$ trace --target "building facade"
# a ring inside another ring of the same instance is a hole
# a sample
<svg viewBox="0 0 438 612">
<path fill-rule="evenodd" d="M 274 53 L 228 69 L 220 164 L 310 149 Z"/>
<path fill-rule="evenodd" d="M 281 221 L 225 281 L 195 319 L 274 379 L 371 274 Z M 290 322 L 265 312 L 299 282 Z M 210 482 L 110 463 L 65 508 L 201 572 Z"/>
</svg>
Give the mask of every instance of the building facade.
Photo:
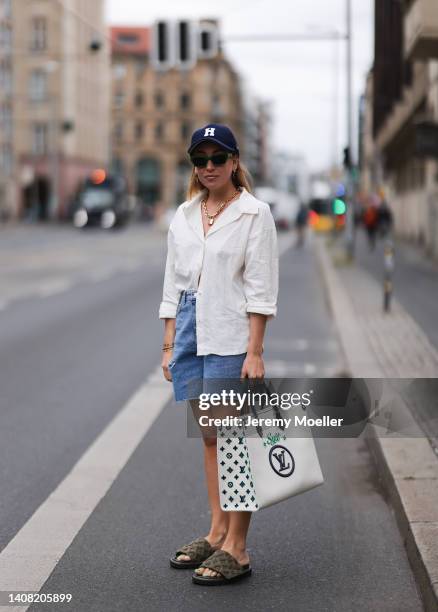
<svg viewBox="0 0 438 612">
<path fill-rule="evenodd" d="M 12 0 L 0 0 L 0 221 L 9 219 L 13 214 L 14 189 L 13 170 L 13 151 L 14 145 L 12 89 Z"/>
<path fill-rule="evenodd" d="M 430 0 L 375 0 L 375 53 L 373 69 L 368 79 L 365 97 L 366 102 L 362 157 L 362 176 L 364 188 L 377 190 L 383 187 L 394 213 L 395 229 L 398 234 L 423 244 L 433 257 L 438 257 L 438 139 L 436 135 L 438 128 L 438 1 Z M 434 138 L 437 142 L 435 149 L 430 143 Z"/>
<path fill-rule="evenodd" d="M 147 27 L 111 27 L 112 51 L 112 87 L 111 148 L 112 168 L 126 176 L 132 193 L 136 195 L 141 219 L 153 209 L 157 217 L 163 211 L 184 201 L 191 167 L 187 152 L 192 131 L 210 122 L 224 123 L 229 125 L 241 145 L 241 156 L 245 162 L 245 129 L 240 78 L 219 47 L 216 56 L 208 59 L 198 59 L 194 65 L 185 69 L 173 67 L 165 70 L 157 69 L 151 60 L 152 44 L 152 29 Z"/>
<path fill-rule="evenodd" d="M 3 165 L 9 170 L 6 206 L 13 216 L 37 220 L 62 219 L 68 214 L 69 204 L 81 180 L 94 168 L 106 164 L 109 156 L 109 126 L 110 50 L 104 19 L 104 0 L 97 0 L 87 3 L 80 0 L 38 0 L 15 2 L 0 1 L 9 12 L 7 40 L 11 53 L 8 69 L 10 73 L 2 76 L 2 66 L 7 66 L 4 59 L 0 59 L 0 78 L 6 79 L 8 86 L 6 92 L 1 86 L 0 116 L 10 118 L 11 133 L 11 151 L 3 145 Z"/>
</svg>

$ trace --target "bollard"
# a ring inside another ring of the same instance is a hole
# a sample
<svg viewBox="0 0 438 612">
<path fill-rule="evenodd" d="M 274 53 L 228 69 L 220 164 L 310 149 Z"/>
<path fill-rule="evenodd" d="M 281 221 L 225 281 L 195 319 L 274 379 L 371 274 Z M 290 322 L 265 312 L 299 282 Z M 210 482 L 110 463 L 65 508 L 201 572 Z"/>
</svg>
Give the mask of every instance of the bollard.
<svg viewBox="0 0 438 612">
<path fill-rule="evenodd" d="M 393 287 L 394 256 L 394 249 L 393 244 L 391 240 L 386 240 L 384 247 L 384 281 L 383 285 L 384 291 L 384 312 L 389 312 L 390 310 Z"/>
</svg>

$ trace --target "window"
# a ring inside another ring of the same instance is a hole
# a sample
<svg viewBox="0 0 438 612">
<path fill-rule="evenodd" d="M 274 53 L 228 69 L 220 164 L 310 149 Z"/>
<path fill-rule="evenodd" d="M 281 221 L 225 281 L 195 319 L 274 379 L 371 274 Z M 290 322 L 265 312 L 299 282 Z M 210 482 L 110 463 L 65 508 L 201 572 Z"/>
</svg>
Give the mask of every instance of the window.
<svg viewBox="0 0 438 612">
<path fill-rule="evenodd" d="M 139 121 L 135 124 L 135 138 L 136 140 L 140 140 L 143 138 L 144 132 L 144 126 L 143 122 Z"/>
<path fill-rule="evenodd" d="M 144 102 L 144 97 L 142 91 L 137 91 L 135 95 L 134 103 L 137 108 L 142 106 Z"/>
<path fill-rule="evenodd" d="M 32 151 L 34 155 L 43 155 L 47 154 L 48 150 L 48 125 L 45 123 L 34 123 L 32 131 Z"/>
<path fill-rule="evenodd" d="M 120 142 L 122 140 L 123 136 L 123 124 L 119 122 L 119 123 L 116 124 L 114 128 L 114 136 L 115 140 Z"/>
<path fill-rule="evenodd" d="M 32 19 L 31 26 L 31 37 L 30 46 L 33 51 L 42 51 L 46 50 L 47 46 L 47 18 L 39 16 Z"/>
<path fill-rule="evenodd" d="M 112 173 L 122 175 L 124 174 L 124 168 L 122 160 L 116 157 L 112 159 L 111 164 L 111 169 Z"/>
<path fill-rule="evenodd" d="M 4 136 L 9 140 L 12 136 L 12 111 L 11 107 L 6 104 L 0 104 L 0 127 L 3 131 Z"/>
<path fill-rule="evenodd" d="M 38 69 L 31 72 L 29 83 L 29 97 L 32 102 L 37 102 L 44 101 L 47 96 L 47 74 L 45 71 Z"/>
<path fill-rule="evenodd" d="M 188 122 L 182 122 L 181 127 L 181 137 L 183 141 L 187 141 L 187 140 L 190 136 L 191 131 L 190 130 L 190 126 Z"/>
<path fill-rule="evenodd" d="M 123 79 L 126 74 L 126 67 L 124 64 L 120 63 L 116 63 L 113 67 L 113 77 L 115 80 L 119 80 Z"/>
<path fill-rule="evenodd" d="M 143 57 L 139 58 L 137 58 L 135 62 L 135 71 L 137 78 L 141 78 L 143 76 L 146 66 L 146 59 Z"/>
<path fill-rule="evenodd" d="M 164 97 L 162 93 L 163 92 L 156 92 L 155 97 L 155 106 L 158 108 L 162 108 L 164 105 Z"/>
<path fill-rule="evenodd" d="M 7 62 L 3 61 L 4 62 L 0 62 L 0 90 L 6 94 L 10 94 L 12 91 L 12 72 L 10 67 Z"/>
<path fill-rule="evenodd" d="M 11 17 L 12 15 L 12 0 L 4 0 L 4 13 L 6 17 Z"/>
<path fill-rule="evenodd" d="M 160 122 L 158 122 L 155 127 L 155 138 L 158 142 L 159 141 L 163 139 L 164 133 L 163 124 Z"/>
<path fill-rule="evenodd" d="M 114 95 L 114 105 L 115 107 L 120 108 L 123 106 L 124 98 L 124 93 L 121 91 L 117 91 Z"/>
<path fill-rule="evenodd" d="M 10 26 L 6 23 L 0 23 L 0 49 L 7 51 L 11 51 L 12 41 L 12 32 Z"/>
<path fill-rule="evenodd" d="M 0 0 L 0 18 L 1 16 L 2 10 L 1 10 L 3 5 L 3 16 L 6 18 L 10 18 L 12 15 L 12 0 L 4 0 L 2 1 Z"/>
<path fill-rule="evenodd" d="M 12 172 L 12 151 L 10 145 L 6 144 L 3 144 L 0 150 L 0 169 L 4 175 L 8 175 Z"/>
<path fill-rule="evenodd" d="M 190 106 L 191 101 L 190 94 L 186 93 L 182 93 L 180 97 L 180 107 L 183 109 L 188 109 Z"/>
<path fill-rule="evenodd" d="M 138 35 L 134 33 L 119 33 L 117 37 L 117 42 L 124 45 L 133 45 L 138 43 L 139 41 Z"/>
</svg>

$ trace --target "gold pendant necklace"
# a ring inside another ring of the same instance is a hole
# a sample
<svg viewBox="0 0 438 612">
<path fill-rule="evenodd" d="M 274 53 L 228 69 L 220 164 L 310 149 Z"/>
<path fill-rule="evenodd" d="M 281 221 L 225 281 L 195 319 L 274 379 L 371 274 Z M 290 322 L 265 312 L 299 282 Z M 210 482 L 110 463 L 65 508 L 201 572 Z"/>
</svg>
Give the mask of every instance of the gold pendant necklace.
<svg viewBox="0 0 438 612">
<path fill-rule="evenodd" d="M 227 204 L 237 196 L 240 192 L 240 190 L 236 190 L 232 196 L 227 200 L 221 204 L 217 211 L 212 215 L 209 214 L 206 204 L 206 199 L 203 199 L 201 202 L 204 213 L 208 220 L 208 226 L 212 226 L 216 218 Z"/>
</svg>

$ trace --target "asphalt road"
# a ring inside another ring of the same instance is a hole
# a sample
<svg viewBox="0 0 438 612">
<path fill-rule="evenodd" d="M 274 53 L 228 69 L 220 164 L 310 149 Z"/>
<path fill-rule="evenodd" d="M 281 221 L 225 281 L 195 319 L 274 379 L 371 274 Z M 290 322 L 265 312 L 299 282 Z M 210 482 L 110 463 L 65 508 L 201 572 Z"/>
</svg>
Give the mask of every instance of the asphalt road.
<svg viewBox="0 0 438 612">
<path fill-rule="evenodd" d="M 204 479 L 201 440 L 186 438 L 185 405 L 168 401 L 109 489 L 89 515 L 41 588 L 45 592 L 74 594 L 68 609 L 83 612 L 228 609 L 322 611 L 414 611 L 423 610 L 393 513 L 381 490 L 376 472 L 364 440 L 316 439 L 325 481 L 323 486 L 253 515 L 248 546 L 254 573 L 249 580 L 226 588 L 210 589 L 191 584 L 190 573 L 171 569 L 167 560 L 178 546 L 208 532 L 209 517 Z M 34 246 L 31 232 L 25 240 L 19 233 L 5 242 L 9 262 L 0 271 L 8 281 L 0 314 L 0 560 L 8 545 L 54 490 L 159 363 L 163 324 L 157 319 L 164 265 L 164 240 L 135 228 L 112 242 L 99 236 L 85 241 L 63 229 L 62 239 L 57 231 L 40 230 Z M 325 302 L 313 254 L 310 247 L 300 251 L 290 248 L 281 258 L 279 316 L 268 324 L 264 357 L 268 376 L 325 376 L 343 369 L 342 359 Z M 65 284 L 43 294 L 21 291 L 20 284 L 27 285 L 32 254 L 39 255 L 46 253 L 39 269 L 39 283 L 49 283 L 61 274 Z M 56 609 L 50 606 L 33 604 L 30 611 Z M 83 259 L 72 263 L 72 254 L 82 253 Z M 89 274 L 99 265 L 102 276 Z M 131 269 L 123 266 L 129 253 Z"/>
</svg>

